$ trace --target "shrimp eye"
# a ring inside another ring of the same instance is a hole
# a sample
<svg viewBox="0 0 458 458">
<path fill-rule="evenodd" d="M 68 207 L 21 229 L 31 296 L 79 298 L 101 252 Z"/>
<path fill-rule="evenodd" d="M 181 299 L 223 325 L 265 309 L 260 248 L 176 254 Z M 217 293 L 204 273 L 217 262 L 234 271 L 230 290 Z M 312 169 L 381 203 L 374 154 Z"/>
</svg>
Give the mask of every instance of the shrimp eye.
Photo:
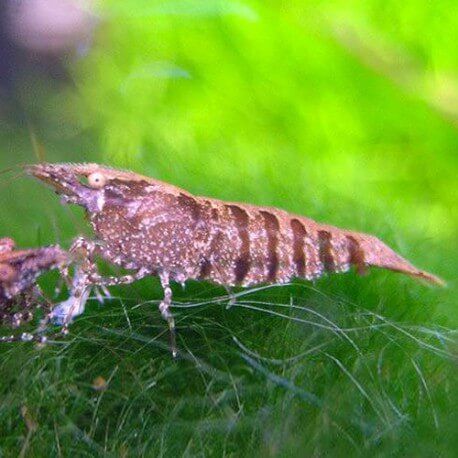
<svg viewBox="0 0 458 458">
<path fill-rule="evenodd" d="M 100 189 L 104 187 L 106 183 L 106 179 L 104 175 L 99 172 L 94 172 L 87 177 L 87 182 L 89 186 L 96 189 Z"/>
<path fill-rule="evenodd" d="M 14 268 L 7 264 L 0 264 L 0 282 L 8 282 L 13 280 L 16 276 L 16 271 Z"/>
</svg>

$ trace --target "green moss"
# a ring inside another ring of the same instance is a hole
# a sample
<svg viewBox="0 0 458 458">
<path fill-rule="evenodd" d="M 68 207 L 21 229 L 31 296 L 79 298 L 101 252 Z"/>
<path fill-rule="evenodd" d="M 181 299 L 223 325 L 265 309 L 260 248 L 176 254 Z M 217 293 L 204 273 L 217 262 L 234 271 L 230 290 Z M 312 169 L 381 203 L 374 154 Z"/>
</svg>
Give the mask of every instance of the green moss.
<svg viewBox="0 0 458 458">
<path fill-rule="evenodd" d="M 456 446 L 456 327 L 458 320 L 456 303 L 457 239 L 457 183 L 458 115 L 452 101 L 456 99 L 456 20 L 448 2 L 306 2 L 205 2 L 146 2 L 113 0 L 104 2 L 105 14 L 88 55 L 69 67 L 76 86 L 57 89 L 41 83 L 24 98 L 24 106 L 50 161 L 96 161 L 129 168 L 184 187 L 196 194 L 276 206 L 329 223 L 376 234 L 417 265 L 445 278 L 450 284 L 445 290 L 432 289 L 396 274 L 376 271 L 361 279 L 353 274 L 323 278 L 315 284 L 302 283 L 242 293 L 236 306 L 226 309 L 225 290 L 197 282 L 174 287 L 181 358 L 174 362 L 169 353 L 167 331 L 156 307 L 161 292 L 154 279 L 113 291 L 117 298 L 100 307 L 95 300 L 72 326 L 69 339 L 38 349 L 26 344 L 3 345 L 1 352 L 0 413 L 0 453 L 8 457 L 25 450 L 27 455 L 216 456 L 343 456 L 452 456 Z M 15 176 L 15 171 L 0 175 L 1 234 L 15 237 L 23 247 L 58 241 L 67 247 L 74 236 L 87 230 L 81 211 L 62 207 L 54 195 L 39 184 Z M 27 128 L 3 123 L 0 128 L 1 168 L 35 160 Z M 93 388 L 97 376 L 108 382 L 103 392 Z M 27 406 L 30 433 L 20 411 Z"/>
</svg>

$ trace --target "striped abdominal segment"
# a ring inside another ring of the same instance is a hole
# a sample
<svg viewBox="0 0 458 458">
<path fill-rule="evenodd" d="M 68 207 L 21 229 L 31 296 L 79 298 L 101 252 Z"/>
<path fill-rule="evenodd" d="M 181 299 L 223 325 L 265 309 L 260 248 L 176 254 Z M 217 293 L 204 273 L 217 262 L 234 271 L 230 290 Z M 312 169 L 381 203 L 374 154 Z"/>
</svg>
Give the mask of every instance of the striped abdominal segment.
<svg viewBox="0 0 458 458">
<path fill-rule="evenodd" d="M 270 283 L 275 283 L 277 276 L 277 272 L 279 268 L 279 262 L 280 258 L 277 252 L 278 248 L 280 225 L 278 218 L 272 212 L 260 210 L 259 213 L 263 220 L 264 229 L 267 241 L 267 258 L 266 263 L 267 275 L 266 280 Z M 259 255 L 261 263 L 263 261 L 263 257 Z"/>
<path fill-rule="evenodd" d="M 230 286 L 248 286 L 261 283 L 284 283 L 296 277 L 311 280 L 321 277 L 325 272 L 342 272 L 348 270 L 350 264 L 356 264 L 361 270 L 364 266 L 364 259 L 358 243 L 355 239 L 337 230 L 332 231 L 326 226 L 322 226 L 307 219 L 290 215 L 279 210 L 238 204 L 228 204 L 217 201 L 206 201 L 201 204 L 208 210 L 200 212 L 208 217 L 207 225 L 209 237 L 206 253 L 201 260 L 199 278 Z"/>
</svg>

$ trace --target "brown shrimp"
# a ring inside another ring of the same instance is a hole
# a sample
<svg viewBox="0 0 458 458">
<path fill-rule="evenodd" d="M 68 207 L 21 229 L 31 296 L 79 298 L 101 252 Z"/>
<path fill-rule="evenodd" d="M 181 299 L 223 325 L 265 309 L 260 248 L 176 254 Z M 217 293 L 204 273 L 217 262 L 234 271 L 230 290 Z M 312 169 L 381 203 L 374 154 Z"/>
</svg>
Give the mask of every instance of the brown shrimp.
<svg viewBox="0 0 458 458">
<path fill-rule="evenodd" d="M 193 195 L 186 191 L 169 184 L 131 172 L 118 170 L 95 164 L 43 164 L 27 166 L 27 172 L 48 184 L 68 202 L 77 204 L 85 208 L 87 216 L 95 234 L 96 241 L 79 238 L 72 249 L 84 250 L 89 260 L 96 255 L 109 262 L 134 271 L 132 275 L 104 278 L 98 276 L 93 262 L 86 260 L 87 273 L 79 286 L 83 290 L 89 283 L 106 285 L 128 283 L 148 275 L 159 275 L 165 294 L 160 309 L 172 329 L 174 324 L 169 308 L 171 301 L 170 279 L 183 283 L 189 279 L 206 280 L 226 286 L 248 286 L 263 283 L 283 283 L 295 278 L 316 279 L 327 273 L 346 272 L 354 265 L 358 273 L 363 273 L 371 266 L 397 271 L 437 285 L 443 285 L 442 279 L 415 267 L 376 237 L 319 223 L 305 217 L 291 214 L 279 209 L 227 202 Z"/>
</svg>

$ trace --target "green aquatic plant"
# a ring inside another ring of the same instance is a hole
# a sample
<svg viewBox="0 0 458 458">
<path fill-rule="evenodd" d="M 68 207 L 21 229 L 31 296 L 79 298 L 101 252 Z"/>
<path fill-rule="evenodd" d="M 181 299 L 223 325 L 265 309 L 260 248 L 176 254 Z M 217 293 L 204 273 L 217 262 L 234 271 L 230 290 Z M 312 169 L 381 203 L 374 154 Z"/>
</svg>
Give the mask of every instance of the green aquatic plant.
<svg viewBox="0 0 458 458">
<path fill-rule="evenodd" d="M 29 133 L 32 127 L 50 162 L 97 162 L 130 169 L 184 187 L 195 194 L 278 207 L 336 225 L 376 234 L 409 259 L 446 279 L 447 289 L 430 288 L 397 275 L 375 272 L 363 278 L 351 273 L 318 281 L 235 291 L 237 302 L 229 308 L 226 290 L 200 282 L 172 286 L 181 358 L 174 362 L 169 353 L 167 330 L 156 308 L 161 296 L 159 282 L 152 279 L 114 290 L 102 306 L 92 299 L 85 314 L 76 320 L 68 337 L 39 348 L 27 343 L 1 346 L 0 419 L 0 451 L 5 455 L 110 455 L 134 456 L 216 455 L 307 456 L 311 455 L 452 456 L 456 449 L 457 357 L 456 271 L 458 267 L 456 193 L 458 133 L 453 101 L 457 93 L 454 39 L 458 28 L 445 0 L 426 5 L 417 1 L 287 2 L 278 5 L 255 1 L 239 2 L 148 2 L 109 0 L 99 3 L 99 22 L 88 54 L 69 65 L 72 85 L 53 87 L 37 81 L 22 92 L 22 106 L 29 122 L 27 127 L 0 122 L 1 169 L 35 160 Z M 89 232 L 81 213 L 63 206 L 41 186 L 12 173 L 0 175 L 1 236 L 13 236 L 21 247 L 58 243 L 67 248 L 75 235 Z M 44 291 L 52 294 L 55 276 L 41 279 Z"/>
</svg>

